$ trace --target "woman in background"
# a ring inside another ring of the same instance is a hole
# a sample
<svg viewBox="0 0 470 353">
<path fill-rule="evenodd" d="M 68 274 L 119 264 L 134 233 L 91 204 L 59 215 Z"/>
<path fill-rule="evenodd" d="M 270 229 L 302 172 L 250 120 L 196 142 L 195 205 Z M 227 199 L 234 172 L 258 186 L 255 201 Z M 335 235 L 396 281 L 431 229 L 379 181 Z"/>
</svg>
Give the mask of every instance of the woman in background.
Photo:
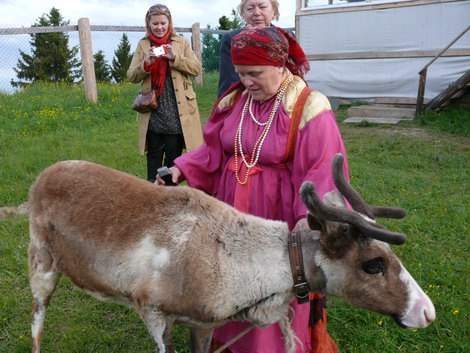
<svg viewBox="0 0 470 353">
<path fill-rule="evenodd" d="M 273 20 L 279 21 L 279 10 L 279 4 L 278 0 L 241 0 L 238 9 L 239 13 L 247 24 L 245 28 L 254 27 L 270 27 Z M 218 97 L 222 96 L 232 84 L 239 81 L 239 77 L 235 70 L 231 57 L 231 39 L 236 35 L 242 31 L 242 29 L 238 29 L 225 34 L 224 35 L 221 42 L 219 72 L 220 72 L 218 90 Z"/>
<path fill-rule="evenodd" d="M 128 79 L 134 83 L 141 83 L 141 92 L 145 94 L 155 89 L 158 104 L 157 108 L 147 113 L 139 113 L 139 150 L 143 155 L 147 150 L 147 180 L 154 182 L 156 178 L 157 169 L 164 165 L 169 167 L 173 165 L 173 160 L 181 155 L 184 147 L 189 151 L 194 150 L 202 144 L 202 132 L 195 92 L 193 90 L 191 78 L 201 74 L 201 65 L 191 48 L 188 40 L 174 32 L 171 14 L 166 5 L 157 4 L 150 7 L 145 16 L 145 20 L 147 32 L 145 37 L 139 41 L 127 74 Z M 153 52 L 155 48 L 164 48 L 164 53 Z"/>
</svg>

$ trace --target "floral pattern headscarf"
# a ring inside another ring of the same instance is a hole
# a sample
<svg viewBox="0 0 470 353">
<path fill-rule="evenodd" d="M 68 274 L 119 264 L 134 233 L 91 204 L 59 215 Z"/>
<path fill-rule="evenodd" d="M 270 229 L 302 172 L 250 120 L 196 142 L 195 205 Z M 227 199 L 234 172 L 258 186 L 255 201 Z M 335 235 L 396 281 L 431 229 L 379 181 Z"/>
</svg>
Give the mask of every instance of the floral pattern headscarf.
<svg viewBox="0 0 470 353">
<path fill-rule="evenodd" d="M 272 27 L 254 28 L 245 29 L 234 37 L 231 42 L 231 49 L 232 63 L 235 65 L 253 65 L 258 66 L 263 65 L 267 65 L 279 67 L 284 66 L 288 68 L 293 74 L 302 77 L 310 70 L 309 62 L 303 50 L 291 33 L 279 27 L 271 26 Z"/>
</svg>

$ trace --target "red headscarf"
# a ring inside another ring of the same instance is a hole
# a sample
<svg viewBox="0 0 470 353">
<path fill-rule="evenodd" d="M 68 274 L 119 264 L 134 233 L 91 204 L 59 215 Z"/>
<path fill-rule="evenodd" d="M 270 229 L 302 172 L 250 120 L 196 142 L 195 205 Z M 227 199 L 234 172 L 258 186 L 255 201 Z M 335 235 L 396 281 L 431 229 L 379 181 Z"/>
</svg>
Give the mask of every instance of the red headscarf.
<svg viewBox="0 0 470 353">
<path fill-rule="evenodd" d="M 277 66 L 275 67 L 285 66 L 295 75 L 302 77 L 310 70 L 309 62 L 303 50 L 291 33 L 279 27 L 271 26 L 272 27 L 255 28 L 245 29 L 234 37 L 231 42 L 231 49 L 232 63 L 235 65 L 253 65 L 257 66 L 264 65 Z"/>
</svg>

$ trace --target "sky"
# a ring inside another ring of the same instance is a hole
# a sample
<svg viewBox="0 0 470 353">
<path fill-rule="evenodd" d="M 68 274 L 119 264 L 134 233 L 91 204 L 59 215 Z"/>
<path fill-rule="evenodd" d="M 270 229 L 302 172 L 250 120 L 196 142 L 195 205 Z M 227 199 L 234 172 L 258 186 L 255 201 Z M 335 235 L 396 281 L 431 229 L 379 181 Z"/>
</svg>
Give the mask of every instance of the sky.
<svg viewBox="0 0 470 353">
<path fill-rule="evenodd" d="M 218 26 L 219 17 L 231 15 L 232 9 L 236 9 L 241 0 L 152 0 L 148 1 L 126 0 L 76 0 L 72 1 L 44 0 L 37 1 L 29 0 L 0 0 L 0 28 L 13 28 L 30 27 L 37 22 L 38 18 L 49 13 L 52 7 L 58 8 L 65 21 L 70 21 L 69 25 L 77 25 L 78 20 L 83 17 L 87 17 L 92 25 L 129 26 L 145 26 L 144 16 L 148 8 L 156 3 L 163 3 L 168 6 L 172 14 L 175 27 L 191 27 L 195 22 L 199 22 L 202 29 L 209 25 L 213 28 Z M 2 60 L 0 67 L 0 90 L 12 91 L 10 80 L 17 77 L 13 70 L 19 58 L 19 50 L 30 53 L 29 35 L 2 35 L 0 39 L 0 56 Z M 93 32 L 93 51 L 103 50 L 107 61 L 111 60 L 117 44 L 120 39 L 121 33 L 116 32 L 119 36 L 110 41 L 110 32 Z M 281 27 L 290 28 L 295 26 L 295 14 L 297 0 L 278 0 L 280 4 L 280 21 L 273 23 Z M 128 33 L 130 42 L 134 45 L 140 39 L 141 33 L 137 32 Z M 70 45 L 77 45 L 78 40 L 77 33 L 69 31 Z M 326 5 L 329 0 L 309 0 L 309 5 Z"/>
<path fill-rule="evenodd" d="M 70 20 L 70 25 L 76 25 L 78 20 L 83 17 L 88 17 L 91 25 L 114 25 L 143 26 L 145 13 L 150 6 L 156 3 L 163 3 L 168 6 L 172 14 L 175 27 L 189 27 L 198 21 L 203 29 L 209 24 L 213 27 L 218 25 L 218 19 L 223 15 L 230 16 L 232 10 L 237 8 L 239 0 L 188 0 L 156 1 L 116 0 L 112 1 L 106 0 L 76 0 L 72 1 L 44 0 L 37 1 L 29 0 L 0 0 L 0 27 L 30 27 L 41 15 L 49 13 L 52 7 L 57 7 L 65 20 Z M 283 27 L 295 27 L 295 20 L 296 0 L 279 0 L 280 6 L 280 21 L 273 24 Z M 310 3 L 319 2 L 328 2 L 325 0 L 311 0 Z"/>
</svg>

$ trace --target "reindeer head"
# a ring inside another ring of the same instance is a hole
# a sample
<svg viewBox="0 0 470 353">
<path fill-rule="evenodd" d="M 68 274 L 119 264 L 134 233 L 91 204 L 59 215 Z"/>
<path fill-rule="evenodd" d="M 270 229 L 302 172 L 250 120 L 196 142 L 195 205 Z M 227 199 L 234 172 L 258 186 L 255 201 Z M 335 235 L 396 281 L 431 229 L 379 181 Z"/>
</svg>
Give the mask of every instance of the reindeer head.
<svg viewBox="0 0 470 353">
<path fill-rule="evenodd" d="M 337 153 L 333 162 L 333 177 L 338 190 L 327 194 L 322 202 L 311 182 L 305 182 L 301 188 L 301 196 L 308 209 L 307 219 L 311 229 L 320 231 L 322 254 L 316 256 L 315 262 L 323 271 L 327 280 L 325 293 L 339 297 L 354 305 L 384 314 L 391 315 L 401 327 L 427 327 L 435 318 L 435 310 L 431 301 L 407 271 L 386 243 L 398 245 L 403 244 L 406 239 L 405 235 L 393 232 L 375 223 L 376 217 L 402 218 L 407 214 L 403 209 L 388 207 L 377 207 L 366 204 L 355 189 L 350 186 L 343 173 L 343 156 Z M 343 197 L 349 202 L 353 210 L 347 208 Z"/>
</svg>

